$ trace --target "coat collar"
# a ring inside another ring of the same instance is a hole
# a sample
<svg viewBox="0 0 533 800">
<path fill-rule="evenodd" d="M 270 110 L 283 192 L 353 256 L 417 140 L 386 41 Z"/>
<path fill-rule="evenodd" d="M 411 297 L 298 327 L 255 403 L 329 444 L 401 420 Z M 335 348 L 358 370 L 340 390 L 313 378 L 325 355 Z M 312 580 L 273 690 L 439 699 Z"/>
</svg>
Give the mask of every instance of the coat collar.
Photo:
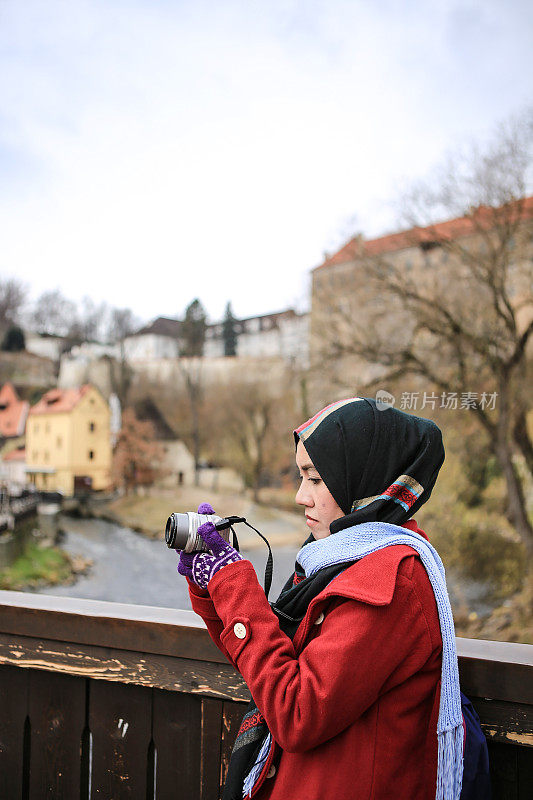
<svg viewBox="0 0 533 800">
<path fill-rule="evenodd" d="M 328 585 L 314 600 L 323 600 L 332 596 L 342 596 L 375 605 L 386 605 L 391 602 L 394 593 L 399 565 L 404 558 L 414 555 L 418 555 L 414 549 L 406 545 L 392 545 L 369 554 L 359 560 L 343 572 Z M 402 525 L 427 539 L 426 534 L 418 526 L 413 518 Z"/>
</svg>

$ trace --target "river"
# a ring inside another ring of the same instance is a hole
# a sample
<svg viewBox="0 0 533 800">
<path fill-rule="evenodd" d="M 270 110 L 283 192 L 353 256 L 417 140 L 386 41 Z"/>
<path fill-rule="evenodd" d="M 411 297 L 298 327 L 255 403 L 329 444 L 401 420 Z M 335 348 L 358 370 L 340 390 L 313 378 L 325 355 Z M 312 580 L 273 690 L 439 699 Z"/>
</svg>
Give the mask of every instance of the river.
<svg viewBox="0 0 533 800">
<path fill-rule="evenodd" d="M 190 609 L 190 604 L 186 581 L 177 571 L 177 554 L 167 548 L 164 541 L 155 540 L 113 523 L 97 519 L 80 519 L 63 515 L 60 525 L 64 533 L 60 546 L 70 554 L 80 554 L 94 562 L 87 575 L 80 575 L 74 584 L 41 588 L 38 593 L 59 596 L 67 596 L 164 607 Z M 274 547 L 274 575 L 269 598 L 275 599 L 288 575 L 293 571 L 297 545 Z M 253 540 L 241 536 L 241 553 L 251 560 L 262 584 L 268 549 L 261 541 L 258 548 Z M 305 524 L 302 531 L 302 542 L 306 535 Z M 247 547 L 242 541 L 250 541 L 253 547 Z"/>
<path fill-rule="evenodd" d="M 76 597 L 172 608 L 190 609 L 190 603 L 185 579 L 177 573 L 177 557 L 174 551 L 169 550 L 163 540 L 155 540 L 113 523 L 97 519 L 84 519 L 62 516 L 60 526 L 64 532 L 60 546 L 72 555 L 79 554 L 92 560 L 93 564 L 86 575 L 80 575 L 74 584 L 39 589 L 40 594 Z M 273 546 L 274 574 L 269 600 L 277 597 L 287 577 L 294 570 L 294 560 L 300 544 L 307 537 L 307 529 L 296 516 L 270 511 L 270 516 L 260 520 L 249 516 L 264 534 L 275 539 L 274 531 L 284 526 L 287 540 L 291 540 L 293 544 Z M 470 579 L 466 579 L 447 569 L 447 582 L 452 606 L 457 607 L 460 599 L 467 604 L 469 609 L 485 616 L 493 606 L 486 599 L 485 585 Z M 267 555 L 266 547 L 257 537 L 242 526 L 237 526 L 243 556 L 251 560 L 262 585 Z M 291 536 L 291 526 L 296 526 Z"/>
</svg>

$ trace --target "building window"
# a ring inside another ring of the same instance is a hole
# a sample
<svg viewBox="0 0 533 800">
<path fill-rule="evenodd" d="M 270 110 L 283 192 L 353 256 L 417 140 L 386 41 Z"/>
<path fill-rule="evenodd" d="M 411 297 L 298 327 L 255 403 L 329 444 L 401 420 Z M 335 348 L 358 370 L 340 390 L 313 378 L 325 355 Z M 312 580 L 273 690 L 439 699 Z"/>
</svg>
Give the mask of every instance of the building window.
<svg viewBox="0 0 533 800">
<path fill-rule="evenodd" d="M 39 431 L 39 425 L 37 424 L 35 424 L 34 429 L 34 434 L 37 434 Z"/>
<path fill-rule="evenodd" d="M 50 452 L 46 451 L 44 453 L 44 462 L 47 463 L 48 463 L 49 459 L 49 453 Z"/>
<path fill-rule="evenodd" d="M 427 252 L 431 250 L 440 246 L 440 243 L 437 241 L 427 240 L 429 241 L 424 241 L 420 243 L 420 247 L 423 252 Z"/>
<path fill-rule="evenodd" d="M 94 451 L 92 450 L 90 450 L 88 456 L 90 461 L 94 459 Z"/>
<path fill-rule="evenodd" d="M 32 456 L 33 461 L 35 464 L 38 460 L 38 451 L 33 451 Z"/>
<path fill-rule="evenodd" d="M 50 431 L 50 423 L 46 423 L 45 428 L 45 433 L 49 433 Z"/>
<path fill-rule="evenodd" d="M 58 449 L 62 447 L 62 437 L 60 436 L 58 436 L 56 441 Z"/>
<path fill-rule="evenodd" d="M 90 432 L 94 432 L 95 430 L 95 423 L 91 421 L 89 424 L 89 428 Z"/>
</svg>

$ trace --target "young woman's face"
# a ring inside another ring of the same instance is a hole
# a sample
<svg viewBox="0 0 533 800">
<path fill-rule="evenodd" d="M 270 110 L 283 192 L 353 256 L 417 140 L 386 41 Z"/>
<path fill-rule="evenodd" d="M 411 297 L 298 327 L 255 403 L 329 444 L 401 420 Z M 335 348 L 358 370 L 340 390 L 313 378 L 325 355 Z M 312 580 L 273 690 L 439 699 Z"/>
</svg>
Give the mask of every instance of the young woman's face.
<svg viewBox="0 0 533 800">
<path fill-rule="evenodd" d="M 300 472 L 301 484 L 296 496 L 296 503 L 304 506 L 307 524 L 316 539 L 326 538 L 330 533 L 329 525 L 335 520 L 344 516 L 342 509 L 338 506 L 313 464 L 301 440 L 296 447 L 296 464 Z"/>
</svg>

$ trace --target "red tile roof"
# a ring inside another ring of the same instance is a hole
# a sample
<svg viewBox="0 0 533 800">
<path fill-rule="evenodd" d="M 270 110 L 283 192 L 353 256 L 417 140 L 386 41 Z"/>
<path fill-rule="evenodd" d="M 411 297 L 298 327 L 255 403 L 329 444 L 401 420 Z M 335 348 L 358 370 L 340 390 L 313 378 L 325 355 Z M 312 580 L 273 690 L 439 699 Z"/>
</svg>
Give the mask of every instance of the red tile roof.
<svg viewBox="0 0 533 800">
<path fill-rule="evenodd" d="M 20 449 L 16 449 L 10 452 L 2 458 L 4 462 L 9 461 L 21 461 L 21 462 L 25 461 L 26 453 L 25 447 Z"/>
<path fill-rule="evenodd" d="M 183 323 L 182 320 L 171 318 L 159 317 L 154 320 L 131 335 L 136 336 L 152 334 L 174 338 L 179 337 Z"/>
<path fill-rule="evenodd" d="M 373 256 L 409 248 L 422 243 L 445 239 L 456 239 L 473 234 L 476 230 L 476 222 L 482 225 L 485 220 L 488 224 L 493 219 L 494 209 L 482 206 L 475 211 L 473 216 L 467 216 L 453 219 L 431 225 L 424 228 L 417 227 L 365 241 L 361 235 L 353 238 L 334 254 L 326 258 L 324 262 L 314 269 L 349 262 L 360 256 Z M 533 196 L 515 202 L 522 218 L 533 218 Z"/>
<path fill-rule="evenodd" d="M 23 435 L 29 408 L 29 403 L 20 399 L 12 383 L 6 382 L 0 390 L 0 437 L 11 437 Z"/>
<path fill-rule="evenodd" d="M 69 412 L 73 409 L 90 388 L 90 384 L 86 384 L 80 387 L 65 389 L 54 388 L 45 393 L 41 399 L 31 408 L 29 413 L 32 415 L 39 414 L 43 414 Z"/>
</svg>

